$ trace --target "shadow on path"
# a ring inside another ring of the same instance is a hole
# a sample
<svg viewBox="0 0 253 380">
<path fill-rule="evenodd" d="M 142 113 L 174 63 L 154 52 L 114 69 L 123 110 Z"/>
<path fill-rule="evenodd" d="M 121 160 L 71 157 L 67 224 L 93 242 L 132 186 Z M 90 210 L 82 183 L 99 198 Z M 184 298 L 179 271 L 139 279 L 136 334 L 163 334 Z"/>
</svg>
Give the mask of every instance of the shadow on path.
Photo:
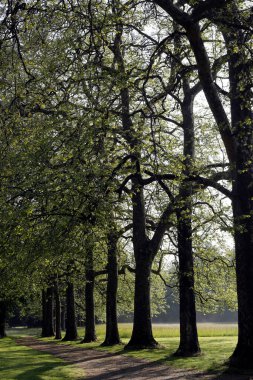
<svg viewBox="0 0 253 380">
<path fill-rule="evenodd" d="M 65 360 L 65 361 L 76 365 L 84 369 L 86 374 L 85 380 L 129 380 L 133 379 L 138 380 L 200 380 L 253 380 L 253 377 L 246 375 L 232 374 L 226 373 L 217 375 L 202 373 L 196 371 L 183 369 L 176 369 L 165 365 L 158 361 L 149 362 L 142 359 L 138 359 L 118 354 L 112 354 L 92 349 L 87 349 L 84 347 L 74 347 L 71 345 L 63 345 L 52 342 L 48 342 L 40 341 L 30 337 L 22 338 L 16 340 L 18 344 L 25 345 L 37 350 L 47 352 Z"/>
</svg>

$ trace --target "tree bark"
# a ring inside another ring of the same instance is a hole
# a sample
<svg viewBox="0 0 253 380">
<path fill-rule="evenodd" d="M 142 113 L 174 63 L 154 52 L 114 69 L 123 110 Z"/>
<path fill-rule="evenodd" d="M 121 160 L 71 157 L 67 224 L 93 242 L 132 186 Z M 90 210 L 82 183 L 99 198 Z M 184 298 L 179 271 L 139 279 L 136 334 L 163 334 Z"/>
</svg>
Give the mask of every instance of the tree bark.
<svg viewBox="0 0 253 380">
<path fill-rule="evenodd" d="M 55 305 L 55 339 L 62 339 L 61 332 L 61 304 L 59 292 L 58 280 L 56 280 L 54 286 Z"/>
<path fill-rule="evenodd" d="M 133 127 L 133 123 L 130 114 L 130 96 L 127 84 L 122 87 L 120 92 L 122 116 L 122 127 L 126 141 L 128 144 L 131 152 L 131 161 L 133 169 L 133 173 L 131 181 L 132 191 L 133 233 L 133 243 L 136 266 L 135 281 L 134 319 L 132 335 L 130 341 L 125 347 L 126 349 L 133 348 L 141 349 L 146 348 L 153 348 L 159 346 L 155 340 L 152 333 L 151 311 L 150 300 L 150 286 L 151 268 L 154 257 L 158 250 L 164 232 L 162 227 L 155 233 L 151 243 L 146 234 L 146 221 L 145 206 L 142 181 L 140 164 L 141 152 L 141 139 L 136 137 L 136 132 Z M 121 11 L 115 7 L 114 12 L 117 16 L 119 20 L 117 27 L 114 41 L 114 45 L 112 49 L 118 66 L 119 77 L 126 76 L 125 64 L 121 49 L 123 27 L 123 23 L 120 22 L 121 18 Z"/>
<path fill-rule="evenodd" d="M 6 325 L 7 309 L 7 305 L 5 301 L 0 301 L 0 338 L 2 338 L 6 337 Z"/>
<path fill-rule="evenodd" d="M 178 247 L 179 263 L 179 288 L 180 310 L 180 342 L 179 347 L 175 354 L 177 356 L 192 356 L 200 353 L 200 348 L 198 340 L 196 317 L 196 310 L 194 288 L 194 273 L 192 243 L 192 184 L 188 181 L 183 180 L 179 191 L 180 207 L 177 213 Z M 186 177 L 191 174 L 192 162 L 194 159 L 195 142 L 193 108 L 193 100 L 194 98 L 191 94 L 191 90 L 187 79 L 184 79 L 183 90 L 184 88 L 184 99 L 181 106 L 183 119 L 185 168 L 182 174 Z"/>
<path fill-rule="evenodd" d="M 119 335 L 117 317 L 117 301 L 118 279 L 118 272 L 117 251 L 117 247 L 118 235 L 116 231 L 112 230 L 108 235 L 108 261 L 107 265 L 108 273 L 107 283 L 106 304 L 106 334 L 104 342 L 103 341 L 102 346 L 110 346 L 115 345 L 120 343 L 120 339 Z"/>
<path fill-rule="evenodd" d="M 52 286 L 51 286 L 46 289 L 46 291 L 43 290 L 42 295 L 42 314 L 43 318 L 42 327 L 42 337 L 49 337 L 54 336 L 54 332 L 53 313 L 53 296 L 54 290 Z"/>
<path fill-rule="evenodd" d="M 158 346 L 158 344 L 153 336 L 152 329 L 151 315 L 150 294 L 150 282 L 152 262 L 152 256 L 147 257 L 147 252 L 144 252 L 136 257 L 136 267 L 135 284 L 134 307 L 134 315 L 133 330 L 131 338 L 125 349 L 136 349 L 154 348 Z"/>
<path fill-rule="evenodd" d="M 62 305 L 61 310 L 61 330 L 64 331 L 66 330 L 66 316 L 65 305 Z"/>
<path fill-rule="evenodd" d="M 234 198 L 233 199 L 233 209 L 235 230 L 234 234 L 235 240 L 236 262 L 237 285 L 238 305 L 238 342 L 235 350 L 230 359 L 230 366 L 239 368 L 248 369 L 253 369 L 253 298 L 253 254 L 253 229 L 252 212 L 251 200 L 253 196 L 252 189 L 252 178 L 248 175 L 242 174 L 244 180 L 236 178 L 233 185 Z"/>
<path fill-rule="evenodd" d="M 85 336 L 81 343 L 86 343 L 93 342 L 97 340 L 95 329 L 95 312 L 94 293 L 95 279 L 95 275 L 93 265 L 93 253 L 92 249 L 88 249 L 86 259 L 86 267 L 85 271 L 86 276 L 85 295 Z"/>
<path fill-rule="evenodd" d="M 67 313 L 66 320 L 66 330 L 65 335 L 63 339 L 65 341 L 73 341 L 77 339 L 78 337 L 76 321 L 75 302 L 74 290 L 74 286 L 73 283 L 69 282 L 67 283 L 66 296 L 66 310 L 67 308 L 66 315 Z"/>
<path fill-rule="evenodd" d="M 253 203 L 253 180 L 252 176 L 253 170 L 252 158 L 253 154 L 253 119 L 251 105 L 252 96 L 251 89 L 251 73 L 252 63 L 248 57 L 248 52 L 245 53 L 245 45 L 251 36 L 240 28 L 242 15 L 237 8 L 236 1 L 230 1 L 226 5 L 226 1 L 220 2 L 223 12 L 222 16 L 230 22 L 223 30 L 228 53 L 232 128 L 230 124 L 213 79 L 209 60 L 200 31 L 198 22 L 175 6 L 171 0 L 155 0 L 173 19 L 185 28 L 186 32 L 197 62 L 199 77 L 208 102 L 218 126 L 229 160 L 233 167 L 232 205 L 234 218 L 234 229 L 236 260 L 236 268 L 238 303 L 238 325 L 239 329 L 238 342 L 230 361 L 231 366 L 242 368 L 253 368 L 253 281 Z M 208 5 L 209 15 L 212 19 L 212 4 Z"/>
<path fill-rule="evenodd" d="M 200 348 L 198 340 L 196 317 L 195 297 L 194 290 L 194 272 L 193 265 L 192 242 L 191 220 L 189 214 L 191 211 L 190 205 L 186 202 L 184 207 L 178 213 L 178 243 L 179 265 L 179 288 L 180 310 L 180 342 L 179 347 L 175 354 L 177 356 L 192 356 L 200 353 Z M 187 214 L 189 219 L 186 220 Z"/>
<path fill-rule="evenodd" d="M 235 350 L 230 360 L 230 365 L 240 368 L 249 369 L 253 369 L 253 268 L 253 164 L 252 160 L 253 154 L 253 119 L 250 101 L 252 97 L 250 82 L 251 75 L 249 62 L 245 53 L 245 38 L 242 31 L 235 28 L 229 32 L 225 31 L 224 36 L 229 56 L 229 71 L 231 102 L 231 111 L 232 127 L 236 141 L 236 161 L 234 173 L 232 193 L 233 193 L 232 201 L 234 221 L 234 234 L 235 242 L 238 308 L 238 342 Z M 230 9 L 230 16 L 232 20 L 237 18 L 238 12 L 234 2 Z"/>
</svg>

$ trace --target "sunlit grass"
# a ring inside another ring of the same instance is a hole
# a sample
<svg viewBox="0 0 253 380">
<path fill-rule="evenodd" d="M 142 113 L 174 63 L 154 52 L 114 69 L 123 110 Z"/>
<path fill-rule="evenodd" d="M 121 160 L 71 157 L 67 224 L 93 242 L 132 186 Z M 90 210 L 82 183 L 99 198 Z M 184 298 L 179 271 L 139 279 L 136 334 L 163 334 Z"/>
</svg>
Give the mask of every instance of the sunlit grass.
<svg viewBox="0 0 253 380">
<path fill-rule="evenodd" d="M 226 368 L 226 361 L 232 353 L 237 341 L 237 326 L 233 324 L 202 323 L 198 325 L 199 337 L 202 352 L 201 356 L 189 358 L 177 358 L 172 355 L 178 347 L 179 339 L 179 324 L 156 324 L 153 328 L 154 336 L 163 348 L 152 350 L 131 351 L 125 352 L 122 345 L 108 348 L 99 346 L 103 341 L 105 330 L 105 325 L 97 325 L 96 327 L 98 342 L 82 345 L 85 348 L 90 348 L 107 351 L 146 359 L 174 366 L 180 368 L 187 368 L 205 371 L 221 370 Z M 120 335 L 123 343 L 126 344 L 131 336 L 132 325 L 127 323 L 121 323 L 119 326 Z M 32 335 L 39 336 L 41 330 L 35 329 L 13 329 L 9 332 L 14 335 L 24 336 L 25 335 Z M 84 336 L 84 327 L 79 327 L 78 331 L 80 338 Z M 80 341 L 70 343 L 79 346 Z"/>
<path fill-rule="evenodd" d="M 226 324 L 204 323 L 198 323 L 198 333 L 200 337 L 210 337 L 233 336 L 237 336 L 238 329 L 236 324 Z M 161 338 L 172 337 L 179 337 L 179 324 L 153 324 L 153 334 L 157 339 Z M 132 323 L 119 323 L 119 329 L 121 338 L 129 339 L 131 335 L 132 329 Z M 97 334 L 102 336 L 104 335 L 105 327 L 104 325 L 97 325 L 96 330 L 97 328 Z M 79 328 L 78 331 L 81 337 L 84 332 L 84 328 Z"/>
<path fill-rule="evenodd" d="M 71 380 L 84 379 L 84 371 L 81 369 L 65 363 L 64 361 L 46 353 L 36 351 L 24 346 L 17 345 L 13 339 L 9 338 L 0 339 L 0 379 L 7 380 Z"/>
<path fill-rule="evenodd" d="M 108 348 L 100 347 L 99 346 L 103 340 L 105 328 L 104 325 L 97 325 L 97 331 L 98 343 L 85 344 L 85 347 L 109 351 L 115 353 L 117 352 L 123 354 L 159 362 L 165 364 L 172 365 L 178 368 L 187 368 L 205 371 L 213 371 L 226 369 L 226 362 L 233 352 L 237 339 L 237 326 L 234 324 L 224 324 L 204 323 L 198 325 L 199 339 L 202 351 L 201 356 L 186 358 L 179 358 L 172 356 L 179 344 L 179 324 L 163 325 L 154 325 L 153 330 L 154 336 L 163 348 L 148 350 L 149 349 L 138 351 L 136 350 L 125 352 L 122 346 L 117 346 Z M 132 324 L 119 324 L 120 335 L 123 343 L 127 343 L 131 335 L 132 328 Z M 79 328 L 79 335 L 83 336 L 84 328 Z"/>
</svg>

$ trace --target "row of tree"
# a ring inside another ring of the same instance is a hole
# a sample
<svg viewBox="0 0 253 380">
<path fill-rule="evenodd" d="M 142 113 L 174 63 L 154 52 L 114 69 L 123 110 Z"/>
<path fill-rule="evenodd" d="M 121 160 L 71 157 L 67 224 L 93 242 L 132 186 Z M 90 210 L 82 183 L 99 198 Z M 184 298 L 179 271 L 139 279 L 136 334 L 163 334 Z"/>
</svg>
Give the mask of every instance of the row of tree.
<svg viewBox="0 0 253 380">
<path fill-rule="evenodd" d="M 21 2 L 17 0 L 3 3 L 1 22 L 1 145 L 1 245 L 0 268 L 3 281 L 1 288 L 1 303 L 6 305 L 8 298 L 18 297 L 34 284 L 43 291 L 43 335 L 52 334 L 52 292 L 55 296 L 56 337 L 60 338 L 60 307 L 58 281 L 64 276 L 67 293 L 67 321 L 72 324 L 74 338 L 76 338 L 72 278 L 85 284 L 85 341 L 95 340 L 94 286 L 103 286 L 106 297 L 106 344 L 118 344 L 117 315 L 118 274 L 123 274 L 127 282 L 121 281 L 120 291 L 126 289 L 130 272 L 134 274 L 134 319 L 132 336 L 127 347 L 144 348 L 158 346 L 152 334 L 150 288 L 156 277 L 160 283 L 173 288 L 180 304 L 180 343 L 176 354 L 182 356 L 195 355 L 200 352 L 196 322 L 196 307 L 214 308 L 233 307 L 235 295 L 233 239 L 235 251 L 239 333 L 238 342 L 230 364 L 240 367 L 251 367 L 253 352 L 253 329 L 252 182 L 252 8 L 250 2 L 226 0 L 184 1 L 157 0 L 153 2 L 123 1 L 118 0 L 97 2 L 73 1 Z M 24 285 L 21 290 L 18 283 L 22 277 Z M 4 316 L 5 312 L 2 305 L 0 314 Z"/>
</svg>

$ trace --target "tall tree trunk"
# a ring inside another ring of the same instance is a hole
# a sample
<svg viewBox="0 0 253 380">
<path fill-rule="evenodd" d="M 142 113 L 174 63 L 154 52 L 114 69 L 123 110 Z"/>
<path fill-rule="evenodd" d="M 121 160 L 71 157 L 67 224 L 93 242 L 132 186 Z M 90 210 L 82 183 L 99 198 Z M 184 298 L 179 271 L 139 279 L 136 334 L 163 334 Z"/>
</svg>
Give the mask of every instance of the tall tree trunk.
<svg viewBox="0 0 253 380">
<path fill-rule="evenodd" d="M 126 349 L 134 347 L 136 348 L 155 347 L 158 343 L 153 339 L 150 306 L 150 281 L 152 260 L 147 257 L 147 245 L 145 209 L 143 190 L 143 186 L 140 185 L 141 174 L 139 160 L 141 155 L 139 139 L 135 137 L 135 133 L 132 120 L 130 114 L 130 97 L 129 90 L 127 84 L 121 90 L 120 94 L 121 98 L 122 124 L 122 128 L 127 142 L 132 153 L 132 163 L 134 175 L 132 178 L 132 199 L 133 221 L 133 243 L 136 266 L 135 281 L 134 316 L 134 322 L 132 334 L 130 341 L 125 347 Z M 118 66 L 119 77 L 126 76 L 125 64 L 121 49 L 123 28 L 123 24 L 119 22 L 116 29 L 113 52 Z M 121 19 L 121 11 L 115 6 L 113 11 L 120 21 Z"/>
<path fill-rule="evenodd" d="M 78 337 L 76 321 L 75 303 L 74 286 L 72 282 L 68 282 L 67 284 L 66 295 L 66 312 L 67 316 L 66 317 L 66 330 L 65 335 L 63 339 L 65 341 L 72 341 L 77 339 Z"/>
<path fill-rule="evenodd" d="M 248 59 L 248 54 L 245 50 L 245 45 L 246 41 L 244 32 L 236 27 L 229 32 L 225 31 L 224 35 L 229 56 L 229 72 L 231 103 L 231 111 L 232 127 L 236 142 L 236 161 L 234 173 L 232 193 L 233 193 L 232 201 L 234 221 L 234 230 L 236 261 L 237 288 L 238 302 L 238 342 L 235 350 L 231 358 L 231 365 L 241 368 L 253 368 L 253 254 L 253 164 L 252 160 L 253 156 L 253 115 L 251 107 L 252 94 L 250 82 L 252 77 L 251 69 L 253 63 Z M 236 22 L 241 17 L 234 1 L 227 9 L 230 18 Z"/>
<path fill-rule="evenodd" d="M 61 308 L 61 330 L 64 331 L 66 330 L 66 314 L 65 305 L 62 305 Z"/>
<path fill-rule="evenodd" d="M 93 342 L 97 340 L 95 329 L 95 312 L 94 293 L 95 279 L 95 275 L 93 265 L 93 250 L 88 248 L 86 259 L 86 268 L 85 270 L 86 274 L 85 297 L 85 335 L 82 343 L 86 343 Z"/>
<path fill-rule="evenodd" d="M 151 315 L 150 294 L 150 280 L 151 274 L 152 260 L 151 255 L 147 256 L 148 255 L 143 253 L 136 257 L 135 289 L 134 300 L 134 316 L 133 329 L 131 338 L 125 349 L 135 349 L 154 348 L 158 346 L 158 344 L 153 336 L 152 329 Z"/>
<path fill-rule="evenodd" d="M 56 280 L 54 286 L 55 305 L 55 339 L 62 339 L 61 332 L 61 307 L 60 296 L 59 291 L 58 280 Z"/>
<path fill-rule="evenodd" d="M 252 63 L 245 48 L 247 38 L 245 32 L 240 28 L 241 16 L 235 1 L 224 2 L 223 17 L 229 19 L 229 23 L 223 31 L 228 53 L 231 111 L 232 129 L 221 101 L 213 79 L 209 60 L 198 23 L 193 21 L 191 17 L 183 12 L 179 12 L 172 1 L 154 0 L 158 4 L 170 14 L 172 18 L 184 27 L 196 59 L 199 76 L 202 86 L 211 110 L 217 123 L 229 160 L 232 165 L 234 173 L 233 177 L 232 200 L 235 230 L 234 234 L 235 240 L 238 307 L 238 343 L 230 361 L 231 365 L 241 368 L 253 368 L 253 280 L 253 184 L 253 166 L 252 162 L 253 152 L 253 115 L 251 107 L 252 94 L 250 81 L 252 77 L 251 73 Z M 211 1 L 209 10 L 212 11 Z"/>
<path fill-rule="evenodd" d="M 106 303 L 106 334 L 104 342 L 101 344 L 104 346 L 109 346 L 121 343 L 120 342 L 117 319 L 117 300 L 118 278 L 117 248 L 118 235 L 115 231 L 111 231 L 108 235 L 108 260 L 107 264 L 108 274 L 107 284 Z"/>
<path fill-rule="evenodd" d="M 138 135 L 133 127 L 130 106 L 130 97 L 128 85 L 126 80 L 125 86 L 121 86 L 120 97 L 121 97 L 122 127 L 125 139 L 131 151 L 131 161 L 133 169 L 133 174 L 131 179 L 132 187 L 133 232 L 133 239 L 134 253 L 136 265 L 135 284 L 134 317 L 134 324 L 131 338 L 125 349 L 133 347 L 141 349 L 150 347 L 153 348 L 158 345 L 153 336 L 152 331 L 150 297 L 150 286 L 151 268 L 153 259 L 159 248 L 165 229 L 167 210 L 160 220 L 159 227 L 154 234 L 151 242 L 146 235 L 146 221 L 145 204 L 140 164 L 141 156 L 141 138 L 136 136 Z M 115 59 L 118 65 L 118 72 L 121 84 L 122 78 L 127 77 L 124 60 L 121 49 L 123 28 L 123 22 L 121 22 L 122 12 L 115 2 L 113 10 L 119 21 L 117 25 L 116 30 L 113 47 L 113 51 Z"/>
<path fill-rule="evenodd" d="M 192 356 L 200 353 L 200 349 L 198 339 L 196 319 L 195 294 L 194 293 L 194 274 L 193 265 L 192 242 L 191 220 L 189 214 L 187 219 L 187 215 L 191 209 L 189 204 L 186 203 L 184 208 L 182 208 L 178 214 L 178 243 L 179 265 L 179 289 L 180 311 L 180 342 L 179 347 L 175 354 L 177 356 Z"/>
<path fill-rule="evenodd" d="M 43 337 L 46 333 L 46 305 L 47 307 L 46 302 L 46 292 L 43 288 L 42 293 L 41 299 L 42 315 L 42 331 L 41 336 Z"/>
<path fill-rule="evenodd" d="M 180 208 L 177 213 L 178 246 L 179 264 L 179 288 L 180 310 L 180 343 L 175 355 L 180 356 L 192 356 L 200 353 L 200 349 L 198 339 L 196 317 L 196 310 L 194 288 L 194 271 L 193 262 L 192 239 L 192 185 L 189 181 L 185 180 L 181 185 L 179 196 L 180 202 Z M 181 106 L 183 118 L 184 142 L 184 148 L 185 166 L 183 174 L 186 177 L 191 174 L 192 162 L 194 159 L 194 139 L 195 141 L 194 130 L 193 103 L 193 98 L 190 87 L 187 79 L 183 79 L 184 99 Z"/>
<path fill-rule="evenodd" d="M 234 194 L 233 203 L 233 207 L 235 226 L 235 230 L 234 234 L 235 238 L 236 264 L 237 283 L 238 305 L 238 342 L 235 350 L 230 359 L 231 366 L 246 369 L 253 369 L 253 279 L 253 227 L 252 212 L 250 213 L 252 209 L 252 201 L 253 197 L 252 190 L 252 178 L 248 178 L 248 181 L 243 182 L 242 178 L 234 180 L 233 188 Z M 241 174 L 245 177 L 250 177 L 249 175 Z"/>
<path fill-rule="evenodd" d="M 46 291 L 43 290 L 42 297 L 42 305 L 43 313 L 42 311 L 43 316 L 42 331 L 42 337 L 49 337 L 54 336 L 54 332 L 53 313 L 53 296 L 54 290 L 52 286 L 51 286 L 46 289 Z"/>
<path fill-rule="evenodd" d="M 2 338 L 6 337 L 6 325 L 7 309 L 7 305 L 5 301 L 0 301 L 0 338 Z"/>
</svg>

